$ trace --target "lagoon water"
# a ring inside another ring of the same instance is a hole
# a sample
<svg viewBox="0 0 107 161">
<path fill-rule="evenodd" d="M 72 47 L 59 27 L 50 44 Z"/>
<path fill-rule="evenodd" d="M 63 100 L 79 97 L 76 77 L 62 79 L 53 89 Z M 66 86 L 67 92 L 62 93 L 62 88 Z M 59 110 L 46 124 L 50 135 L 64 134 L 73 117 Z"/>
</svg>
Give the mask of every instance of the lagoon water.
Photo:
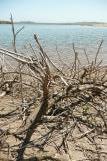
<svg viewBox="0 0 107 161">
<path fill-rule="evenodd" d="M 83 56 L 83 49 L 86 49 L 88 55 L 93 56 L 94 56 L 97 50 L 99 44 L 102 39 L 104 40 L 100 53 L 101 59 L 103 59 L 103 63 L 107 63 L 107 28 L 99 27 L 84 26 L 66 25 L 42 25 L 28 24 L 24 24 L 24 30 L 21 31 L 17 38 L 17 47 L 19 50 L 23 50 L 26 45 L 29 49 L 29 43 L 30 43 L 34 46 L 35 46 L 35 42 L 33 37 L 34 33 L 38 35 L 41 42 L 48 54 L 54 58 L 57 54 L 56 49 L 56 45 L 60 54 L 62 58 L 63 56 L 63 59 L 66 59 L 70 57 L 73 53 L 72 48 L 72 44 L 74 43 L 77 51 L 78 49 L 81 57 Z M 0 47 L 12 48 L 12 38 L 11 25 L 0 25 Z M 23 26 L 23 24 L 16 24 L 15 27 L 16 30 L 22 26 Z"/>
</svg>

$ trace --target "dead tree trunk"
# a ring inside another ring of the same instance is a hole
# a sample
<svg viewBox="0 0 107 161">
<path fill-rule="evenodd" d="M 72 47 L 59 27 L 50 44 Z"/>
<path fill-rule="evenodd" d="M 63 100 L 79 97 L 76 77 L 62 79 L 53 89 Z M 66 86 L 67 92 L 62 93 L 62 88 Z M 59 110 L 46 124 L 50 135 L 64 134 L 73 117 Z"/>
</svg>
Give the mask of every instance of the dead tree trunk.
<svg viewBox="0 0 107 161">
<path fill-rule="evenodd" d="M 44 79 L 43 88 L 43 96 L 42 103 L 40 109 L 38 113 L 35 117 L 35 118 L 31 124 L 28 129 L 24 140 L 22 144 L 21 143 L 21 147 L 17 150 L 17 155 L 18 153 L 16 161 L 22 161 L 24 157 L 24 154 L 26 147 L 28 144 L 35 130 L 38 126 L 39 122 L 40 124 L 42 120 L 41 119 L 44 114 L 45 116 L 48 106 L 48 74 L 46 74 Z"/>
</svg>

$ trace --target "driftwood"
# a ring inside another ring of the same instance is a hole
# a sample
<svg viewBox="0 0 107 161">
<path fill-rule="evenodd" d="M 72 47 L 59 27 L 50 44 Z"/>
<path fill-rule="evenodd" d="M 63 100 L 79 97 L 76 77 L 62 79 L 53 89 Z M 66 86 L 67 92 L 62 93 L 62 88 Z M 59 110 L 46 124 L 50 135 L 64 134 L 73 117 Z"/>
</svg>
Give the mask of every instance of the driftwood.
<svg viewBox="0 0 107 161">
<path fill-rule="evenodd" d="M 50 59 L 47 54 L 42 47 L 37 36 L 35 34 L 34 36 L 39 52 L 39 56 L 35 55 L 35 52 L 33 48 L 34 55 L 28 57 L 23 55 L 17 51 L 16 44 L 16 37 L 18 33 L 23 29 L 21 28 L 15 33 L 13 20 L 11 15 L 13 37 L 14 41 L 13 46 L 14 51 L 9 51 L 6 49 L 0 49 L 0 55 L 8 61 L 7 57 L 8 57 L 17 64 L 14 69 L 10 68 L 7 72 L 4 68 L 5 64 L 2 63 L 0 79 L 1 80 L 0 87 L 2 94 L 5 98 L 8 95 L 15 99 L 14 96 L 18 91 L 18 98 L 20 102 L 17 108 L 7 113 L 0 114 L 0 118 L 9 120 L 14 119 L 14 123 L 19 119 L 22 123 L 19 129 L 16 128 L 15 132 L 10 132 L 8 128 L 5 132 L 5 130 L 1 128 L 0 139 L 0 145 L 1 151 L 7 152 L 9 158 L 18 161 L 24 160 L 28 149 L 36 150 L 35 155 L 33 157 L 29 155 L 27 158 L 33 158 L 36 160 L 61 160 L 60 158 L 56 158 L 48 155 L 42 156 L 38 156 L 38 151 L 40 151 L 44 154 L 45 148 L 49 147 L 51 146 L 57 153 L 61 154 L 62 152 L 69 156 L 69 160 L 73 160 L 70 153 L 70 143 L 74 146 L 75 151 L 81 152 L 84 160 L 95 160 L 102 161 L 107 159 L 107 154 L 104 148 L 101 152 L 102 147 L 99 140 L 107 140 L 107 68 L 101 65 L 101 62 L 97 62 L 98 55 L 103 42 L 102 40 L 100 44 L 96 53 L 95 59 L 91 63 L 85 50 L 85 56 L 87 59 L 88 65 L 84 67 L 80 61 L 77 54 L 74 43 L 73 45 L 73 49 L 75 56 L 73 65 L 70 67 L 66 65 L 67 70 L 58 69 L 55 65 Z M 11 137 L 19 141 L 16 144 L 12 145 L 8 143 L 8 137 Z M 6 147 L 1 143 L 4 143 L 9 146 Z M 33 96 L 31 99 L 30 92 L 31 92 Z M 25 92 L 29 92 L 26 97 Z M 8 93 L 7 87 L 9 87 L 9 91 Z M 21 119 L 22 114 L 24 119 Z M 80 144 L 82 140 L 83 144 L 84 145 Z"/>
</svg>

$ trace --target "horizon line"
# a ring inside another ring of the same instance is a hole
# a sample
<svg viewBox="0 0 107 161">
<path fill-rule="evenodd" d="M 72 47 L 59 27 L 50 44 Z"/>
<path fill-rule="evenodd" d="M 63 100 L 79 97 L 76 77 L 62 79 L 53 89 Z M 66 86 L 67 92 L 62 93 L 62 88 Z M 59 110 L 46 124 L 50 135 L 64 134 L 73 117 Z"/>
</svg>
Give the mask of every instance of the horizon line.
<svg viewBox="0 0 107 161">
<path fill-rule="evenodd" d="M 38 22 L 31 20 L 33 21 L 28 20 L 24 21 L 25 20 L 21 20 L 19 21 L 14 21 L 14 23 L 31 23 L 44 24 L 70 24 L 83 23 L 98 23 L 102 24 L 100 23 L 106 24 L 107 22 L 105 21 L 101 22 L 103 21 L 82 21 L 68 22 Z M 1 18 L 0 22 L 6 23 L 4 22 L 11 23 L 11 21 L 9 20 L 2 20 Z"/>
</svg>

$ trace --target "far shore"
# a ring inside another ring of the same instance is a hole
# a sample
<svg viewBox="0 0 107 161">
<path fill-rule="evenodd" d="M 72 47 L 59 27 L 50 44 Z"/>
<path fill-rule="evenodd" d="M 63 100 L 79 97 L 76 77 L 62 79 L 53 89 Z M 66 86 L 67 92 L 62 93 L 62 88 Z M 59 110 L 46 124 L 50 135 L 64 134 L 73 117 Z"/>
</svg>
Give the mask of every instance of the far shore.
<svg viewBox="0 0 107 161">
<path fill-rule="evenodd" d="M 84 26 L 99 27 L 107 27 L 107 22 L 82 22 L 68 23 L 54 23 L 40 22 L 26 21 L 21 21 L 19 22 L 13 22 L 16 24 L 30 24 L 34 25 L 32 24 L 37 25 L 73 25 Z M 0 21 L 0 24 L 11 24 L 11 22 L 9 21 Z"/>
</svg>

